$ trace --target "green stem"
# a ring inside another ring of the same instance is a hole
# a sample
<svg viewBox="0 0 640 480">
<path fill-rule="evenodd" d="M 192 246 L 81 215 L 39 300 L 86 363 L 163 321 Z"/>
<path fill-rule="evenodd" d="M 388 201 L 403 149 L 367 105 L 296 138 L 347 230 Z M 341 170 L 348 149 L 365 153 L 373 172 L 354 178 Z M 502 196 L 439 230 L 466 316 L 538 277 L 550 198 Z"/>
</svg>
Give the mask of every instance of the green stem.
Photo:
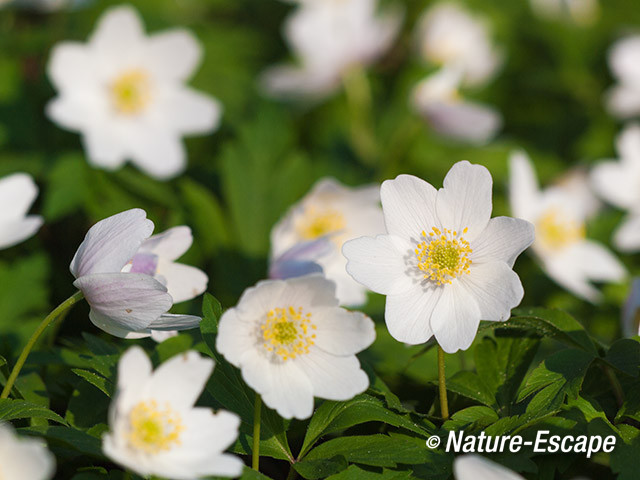
<svg viewBox="0 0 640 480">
<path fill-rule="evenodd" d="M 445 374 L 445 362 L 444 351 L 439 344 L 438 347 L 438 370 L 439 390 L 440 400 L 441 414 L 443 419 L 446 420 L 449 418 L 449 414 L 447 396 Z"/>
<path fill-rule="evenodd" d="M 286 480 L 294 480 L 296 477 L 297 479 L 297 472 L 294 468 L 292 463 L 290 466 L 290 469 L 286 478 Z"/>
<path fill-rule="evenodd" d="M 61 314 L 69 309 L 76 303 L 83 298 L 83 293 L 79 291 L 63 302 L 57 307 L 44 319 L 30 338 L 21 353 L 14 367 L 0 396 L 0 399 L 8 398 L 10 392 L 30 352 L 41 335 L 51 323 L 57 319 Z"/>
<path fill-rule="evenodd" d="M 350 130 L 353 146 L 356 152 L 364 163 L 371 165 L 375 163 L 378 150 L 376 139 L 373 130 L 372 107 L 372 100 L 370 86 L 367 76 L 363 69 L 354 67 L 344 74 L 342 79 L 349 108 L 350 118 Z"/>
<path fill-rule="evenodd" d="M 608 366 L 603 367 L 604 372 L 608 379 L 611 385 L 618 407 L 622 407 L 624 400 L 624 393 L 622 389 L 621 385 L 612 368 Z"/>
<path fill-rule="evenodd" d="M 252 467 L 254 470 L 259 471 L 259 455 L 260 437 L 261 415 L 261 397 L 256 393 L 255 399 L 254 412 L 253 440 L 252 463 Z"/>
</svg>

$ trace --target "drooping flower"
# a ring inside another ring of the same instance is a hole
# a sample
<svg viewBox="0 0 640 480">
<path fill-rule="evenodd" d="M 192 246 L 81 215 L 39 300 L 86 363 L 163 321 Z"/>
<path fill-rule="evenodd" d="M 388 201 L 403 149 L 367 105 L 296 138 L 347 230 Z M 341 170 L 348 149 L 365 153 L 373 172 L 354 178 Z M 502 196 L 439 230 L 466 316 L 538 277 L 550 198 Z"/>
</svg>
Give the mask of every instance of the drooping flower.
<svg viewBox="0 0 640 480">
<path fill-rule="evenodd" d="M 55 458 L 49 451 L 43 442 L 35 439 L 18 437 L 11 426 L 8 424 L 0 423 L 0 478 L 9 480 L 48 480 L 52 478 L 55 470 Z"/>
<path fill-rule="evenodd" d="M 38 193 L 38 189 L 32 178 L 28 175 L 23 173 L 16 173 L 0 179 L 0 249 L 7 248 L 17 244 L 30 237 L 39 229 L 43 221 L 41 216 L 26 215 Z"/>
<path fill-rule="evenodd" d="M 117 393 L 110 406 L 109 419 L 110 432 L 103 437 L 103 451 L 112 460 L 143 476 L 154 475 L 180 480 L 189 480 L 211 476 L 237 477 L 242 473 L 243 462 L 235 456 L 223 452 L 237 439 L 240 420 L 233 412 L 221 411 L 214 413 L 211 409 L 194 406 L 214 368 L 213 360 L 202 357 L 194 351 L 176 355 L 152 371 L 152 364 L 142 349 L 136 346 L 126 351 L 119 361 Z"/>
<path fill-rule="evenodd" d="M 201 48 L 196 38 L 187 30 L 177 29 L 146 36 L 140 17 L 132 7 L 122 6 L 110 9 L 103 15 L 87 44 L 64 42 L 54 47 L 48 66 L 48 76 L 60 95 L 48 104 L 46 113 L 58 125 L 69 130 L 80 131 L 88 159 L 92 165 L 111 170 L 118 168 L 129 159 L 147 174 L 159 179 L 173 178 L 184 169 L 186 164 L 186 153 L 181 137 L 190 134 L 202 134 L 217 129 L 222 108 L 215 99 L 184 85 L 198 65 L 202 56 Z"/>
<path fill-rule="evenodd" d="M 266 91 L 275 96 L 321 97 L 329 94 L 339 87 L 344 75 L 353 67 L 365 67 L 375 61 L 389 48 L 399 29 L 401 17 L 396 11 L 377 14 L 377 0 L 326 0 L 301 2 L 284 24 L 284 36 L 299 64 L 298 66 L 288 65 L 276 66 L 266 71 L 261 81 Z"/>
<path fill-rule="evenodd" d="M 455 480 L 525 480 L 522 476 L 497 463 L 475 454 L 468 454 L 456 457 L 453 466 Z"/>
<path fill-rule="evenodd" d="M 531 6 L 535 14 L 543 18 L 570 21 L 581 26 L 588 26 L 594 24 L 598 19 L 600 15 L 600 5 L 598 0 L 530 0 Z"/>
<path fill-rule="evenodd" d="M 325 178 L 318 181 L 308 194 L 289 211 L 273 228 L 271 234 L 271 258 L 276 259 L 292 247 L 308 241 L 325 238 L 332 244 L 327 253 L 315 260 L 322 268 L 326 277 L 336 283 L 337 295 L 341 305 L 354 306 L 365 304 L 366 299 L 366 289 L 350 277 L 345 270 L 346 261 L 340 251 L 345 241 L 364 235 L 375 235 L 384 231 L 384 223 L 381 209 L 379 205 L 380 200 L 378 186 L 369 186 L 354 188 L 345 187 L 333 178 Z"/>
<path fill-rule="evenodd" d="M 284 418 L 307 419 L 313 412 L 314 396 L 331 400 L 345 401 L 368 389 L 369 381 L 355 354 L 368 347 L 376 339 L 373 321 L 360 312 L 351 312 L 339 307 L 335 292 L 335 284 L 318 274 L 285 280 L 265 280 L 246 290 L 235 307 L 226 311 L 220 320 L 216 348 L 229 362 L 241 369 L 244 380 L 260 395 L 267 406 L 274 409 Z"/>
<path fill-rule="evenodd" d="M 614 77 L 619 83 L 611 88 L 606 97 L 606 104 L 609 111 L 614 116 L 624 119 L 640 115 L 640 35 L 632 35 L 623 38 L 615 43 L 608 54 L 608 63 Z"/>
<path fill-rule="evenodd" d="M 491 218 L 492 202 L 492 178 L 487 168 L 464 161 L 455 164 L 446 175 L 442 188 L 438 190 L 425 181 L 410 175 L 402 175 L 382 183 L 381 196 L 387 234 L 350 240 L 343 247 L 343 252 L 348 261 L 346 269 L 355 279 L 374 291 L 386 295 L 385 320 L 390 333 L 397 340 L 410 344 L 421 344 L 434 336 L 444 351 L 451 353 L 471 346 L 481 320 L 504 321 L 510 317 L 510 310 L 519 304 L 524 293 L 520 280 L 512 268 L 517 256 L 532 243 L 534 237 L 533 226 L 524 220 L 502 217 Z"/>
<path fill-rule="evenodd" d="M 575 181 L 567 185 L 559 184 L 541 191 L 538 186 L 537 178 L 530 160 L 523 152 L 515 152 L 510 159 L 510 200 L 512 212 L 515 216 L 528 220 L 536 226 L 536 239 L 532 248 L 547 274 L 560 285 L 580 297 L 591 302 L 598 302 L 602 295 L 589 281 L 621 281 L 626 275 L 624 267 L 610 251 L 599 243 L 586 238 L 585 220 L 594 212 L 593 201 L 586 201 L 592 194 L 587 193 L 588 183 L 586 177 L 577 186 Z"/>
<path fill-rule="evenodd" d="M 625 128 L 617 138 L 616 144 L 619 160 L 615 161 L 606 161 L 597 165 L 592 171 L 591 178 L 594 189 L 605 200 L 618 207 L 628 211 L 627 216 L 614 235 L 614 245 L 622 251 L 631 252 L 640 250 L 640 124 L 631 124 Z"/>
<path fill-rule="evenodd" d="M 181 330 L 197 327 L 201 318 L 189 315 L 175 315 L 166 313 L 171 307 L 174 301 L 166 286 L 154 276 L 167 275 L 159 279 L 167 282 L 177 294 L 184 293 L 179 281 L 189 282 L 192 294 L 202 286 L 200 275 L 183 265 L 171 263 L 180 253 L 187 242 L 184 229 L 174 230 L 148 239 L 154 228 L 153 223 L 147 219 L 145 210 L 133 209 L 109 217 L 95 224 L 88 232 L 71 262 L 70 269 L 75 278 L 74 286 L 82 291 L 91 308 L 88 318 L 99 328 L 115 336 L 126 338 L 136 338 L 149 337 L 154 330 L 164 331 Z M 155 252 L 155 260 L 149 252 Z"/>
</svg>

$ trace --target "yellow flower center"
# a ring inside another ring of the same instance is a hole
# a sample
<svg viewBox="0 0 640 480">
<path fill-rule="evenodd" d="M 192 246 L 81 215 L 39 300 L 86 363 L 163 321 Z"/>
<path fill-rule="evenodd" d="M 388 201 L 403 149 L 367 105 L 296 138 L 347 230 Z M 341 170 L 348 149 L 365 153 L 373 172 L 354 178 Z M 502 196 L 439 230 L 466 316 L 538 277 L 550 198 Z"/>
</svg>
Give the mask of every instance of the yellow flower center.
<svg viewBox="0 0 640 480">
<path fill-rule="evenodd" d="M 313 332 L 317 327 L 311 321 L 312 313 L 304 313 L 302 307 L 295 308 L 292 305 L 284 308 L 277 307 L 272 309 L 267 313 L 265 321 L 261 327 L 264 348 L 269 352 L 273 353 L 285 361 L 289 359 L 293 359 L 297 356 L 309 353 L 309 347 L 314 345 L 314 340 L 317 336 Z"/>
<path fill-rule="evenodd" d="M 150 454 L 155 454 L 161 451 L 168 451 L 173 447 L 180 444 L 180 435 L 184 429 L 182 422 L 181 416 L 167 405 L 163 409 L 159 408 L 155 401 L 144 401 L 137 404 L 132 410 L 129 416 L 130 430 L 128 438 L 131 445 L 135 448 Z"/>
<path fill-rule="evenodd" d="M 343 214 L 335 209 L 319 210 L 312 207 L 306 209 L 303 220 L 298 222 L 297 229 L 299 236 L 306 240 L 311 240 L 332 233 L 339 231 L 345 228 L 346 222 Z"/>
<path fill-rule="evenodd" d="M 434 226 L 428 236 L 425 231 L 421 232 L 422 241 L 417 246 L 415 251 L 418 261 L 418 268 L 424 272 L 424 278 L 433 281 L 438 285 L 449 284 L 456 278 L 463 274 L 468 274 L 471 263 L 469 256 L 472 252 L 469 243 L 455 231 L 447 229 L 441 230 Z M 468 229 L 466 227 L 461 233 L 466 233 Z"/>
<path fill-rule="evenodd" d="M 137 114 L 144 110 L 148 105 L 151 99 L 151 83 L 148 74 L 142 70 L 135 69 L 126 71 L 119 76 L 111 83 L 110 87 L 113 106 L 117 112 L 130 115 Z"/>
<path fill-rule="evenodd" d="M 543 214 L 536 222 L 536 238 L 544 248 L 551 250 L 558 250 L 585 238 L 585 227 L 583 222 L 579 222 L 564 216 L 557 210 L 552 208 Z"/>
</svg>

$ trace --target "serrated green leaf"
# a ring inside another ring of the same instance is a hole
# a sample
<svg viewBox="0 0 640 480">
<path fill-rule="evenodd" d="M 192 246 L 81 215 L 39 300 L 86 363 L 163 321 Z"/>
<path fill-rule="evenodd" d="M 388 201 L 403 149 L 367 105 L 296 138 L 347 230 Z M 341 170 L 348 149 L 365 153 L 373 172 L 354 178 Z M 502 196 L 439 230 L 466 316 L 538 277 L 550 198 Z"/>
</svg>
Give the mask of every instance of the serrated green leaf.
<svg viewBox="0 0 640 480">
<path fill-rule="evenodd" d="M 361 468 L 355 465 L 351 465 L 349 468 L 337 474 L 328 477 L 327 480 L 408 480 L 413 478 L 410 471 L 397 471 L 384 469 L 380 472 L 367 470 Z"/>
<path fill-rule="evenodd" d="M 44 437 L 54 443 L 59 442 L 67 446 L 72 448 L 82 454 L 104 459 L 102 452 L 101 440 L 75 428 L 58 426 L 50 426 L 42 427 L 38 426 L 19 429 L 19 432 L 25 434 L 32 434 Z"/>
<path fill-rule="evenodd" d="M 72 372 L 85 380 L 89 383 L 97 388 L 105 394 L 106 396 L 111 397 L 115 391 L 115 387 L 111 381 L 99 375 L 89 371 L 81 369 L 72 369 Z"/>
<path fill-rule="evenodd" d="M 156 345 L 156 357 L 154 358 L 158 363 L 162 363 L 176 355 L 185 352 L 191 348 L 193 344 L 193 338 L 189 335 L 180 334 L 169 338 Z"/>
<path fill-rule="evenodd" d="M 305 460 L 293 464 L 293 466 L 298 473 L 305 479 L 312 480 L 323 479 L 347 469 L 348 464 L 345 458 L 340 455 L 329 459 Z"/>
<path fill-rule="evenodd" d="M 622 372 L 633 377 L 638 377 L 640 373 L 640 342 L 634 339 L 620 339 L 612 344 L 610 348 L 607 352 L 604 360 L 610 365 Z"/>
<path fill-rule="evenodd" d="M 0 399 L 0 420 L 11 421 L 9 420 L 32 418 L 42 418 L 60 423 L 66 425 L 66 421 L 56 413 L 42 406 L 22 400 L 4 399 Z"/>
<path fill-rule="evenodd" d="M 496 402 L 495 398 L 491 392 L 478 376 L 475 373 L 467 371 L 459 371 L 446 381 L 446 386 L 447 390 L 474 400 L 487 406 L 493 406 Z"/>
<path fill-rule="evenodd" d="M 498 415 L 493 409 L 486 406 L 472 406 L 456 412 L 452 415 L 450 419 L 444 423 L 443 427 L 448 430 L 466 429 L 471 426 L 482 429 L 495 422 L 499 419 Z"/>
</svg>

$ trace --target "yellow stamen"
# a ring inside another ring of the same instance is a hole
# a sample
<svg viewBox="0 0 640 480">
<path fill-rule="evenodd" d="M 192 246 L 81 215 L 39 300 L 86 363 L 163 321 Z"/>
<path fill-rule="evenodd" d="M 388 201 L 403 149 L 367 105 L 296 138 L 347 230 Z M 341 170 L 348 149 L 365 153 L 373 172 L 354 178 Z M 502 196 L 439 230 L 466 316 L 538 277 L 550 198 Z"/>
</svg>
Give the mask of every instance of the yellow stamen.
<svg viewBox="0 0 640 480">
<path fill-rule="evenodd" d="M 264 348 L 269 352 L 274 354 L 283 361 L 296 358 L 297 356 L 309 353 L 310 346 L 314 345 L 314 340 L 317 336 L 313 332 L 317 328 L 315 324 L 311 323 L 312 313 L 304 313 L 302 307 L 295 308 L 292 305 L 284 308 L 277 307 L 272 309 L 267 313 L 266 318 L 261 327 Z"/>
<path fill-rule="evenodd" d="M 110 85 L 112 104 L 117 112 L 130 115 L 137 114 L 143 111 L 148 105 L 151 99 L 151 83 L 148 75 L 145 71 L 135 69 L 126 71 L 117 77 Z"/>
<path fill-rule="evenodd" d="M 446 229 L 441 230 L 433 226 L 428 235 L 425 231 L 421 232 L 422 241 L 417 246 L 415 251 L 418 261 L 418 268 L 424 272 L 424 278 L 433 281 L 438 285 L 449 284 L 456 278 L 463 274 L 468 274 L 472 261 L 468 258 L 472 251 L 469 242 L 459 235 L 457 231 Z M 469 229 L 465 228 L 461 233 L 465 235 Z"/>
<path fill-rule="evenodd" d="M 536 238 L 544 248 L 551 250 L 558 250 L 585 238 L 586 233 L 584 223 L 576 221 L 563 215 L 558 209 L 551 208 L 538 218 L 536 225 Z"/>
<path fill-rule="evenodd" d="M 345 228 L 346 222 L 343 214 L 337 210 L 329 209 L 320 210 L 314 207 L 308 207 L 305 211 L 302 219 L 297 222 L 296 229 L 299 236 L 306 240 L 311 240 L 332 233 L 339 231 Z"/>
<path fill-rule="evenodd" d="M 135 448 L 151 454 L 169 450 L 173 447 L 180 444 L 180 435 L 184 429 L 182 422 L 181 416 L 167 405 L 164 409 L 160 409 L 155 401 L 139 402 L 131 411 L 129 416 L 130 430 L 128 437 L 130 444 Z"/>
</svg>

